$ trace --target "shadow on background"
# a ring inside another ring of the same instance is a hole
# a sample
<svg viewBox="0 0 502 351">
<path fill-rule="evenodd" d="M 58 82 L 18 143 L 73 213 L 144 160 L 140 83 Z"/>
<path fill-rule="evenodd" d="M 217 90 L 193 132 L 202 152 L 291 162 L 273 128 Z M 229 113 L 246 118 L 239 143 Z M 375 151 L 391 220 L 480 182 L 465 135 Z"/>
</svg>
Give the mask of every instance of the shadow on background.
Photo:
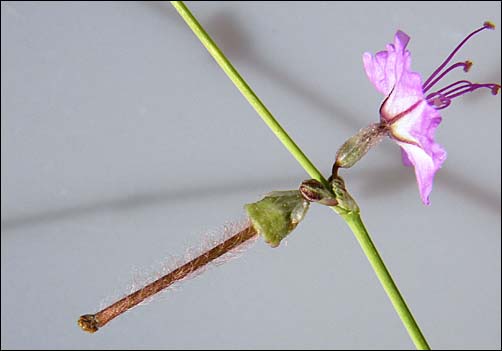
<svg viewBox="0 0 502 351">
<path fill-rule="evenodd" d="M 307 102 L 310 106 L 319 111 L 319 114 L 323 116 L 336 116 L 336 120 L 346 125 L 355 132 L 360 129 L 364 122 L 359 120 L 340 104 L 337 104 L 332 95 L 325 94 L 306 82 L 296 78 L 292 72 L 287 72 L 282 68 L 271 64 L 255 54 L 252 43 L 247 34 L 243 31 L 236 18 L 231 13 L 221 12 L 211 17 L 205 22 L 205 26 L 208 32 L 223 52 L 234 62 L 244 62 L 252 69 L 269 80 L 280 86 L 281 90 L 288 91 L 298 98 Z"/>
<path fill-rule="evenodd" d="M 53 209 L 7 219 L 1 222 L 2 236 L 13 230 L 29 226 L 51 223 L 77 217 L 91 216 L 106 212 L 117 212 L 130 211 L 141 208 L 176 203 L 194 201 L 211 197 L 218 198 L 222 196 L 239 193 L 256 193 L 256 197 L 248 202 L 256 201 L 267 192 L 274 190 L 285 190 L 293 187 L 284 184 L 298 184 L 307 177 L 298 176 L 289 178 L 263 179 L 252 182 L 247 181 L 242 183 L 237 182 L 233 184 L 226 183 L 209 185 L 198 187 L 154 191 L 127 195 L 120 197 L 91 202 L 60 209 Z M 412 169 L 398 165 L 398 167 L 388 167 L 361 171 L 352 173 L 350 178 L 347 178 L 347 184 L 350 192 L 350 180 L 362 180 L 363 186 L 360 194 L 370 197 L 385 197 L 390 193 L 398 192 L 409 186 L 416 186 Z M 460 201 L 472 202 L 496 215 L 500 213 L 500 195 L 478 185 L 465 178 L 454 176 L 440 169 L 435 186 L 447 186 L 451 189 L 462 189 L 462 192 L 456 192 Z"/>
<path fill-rule="evenodd" d="M 127 195 L 114 199 L 97 201 L 72 207 L 44 211 L 37 213 L 15 217 L 2 221 L 2 236 L 8 231 L 31 225 L 49 223 L 70 218 L 97 214 L 103 211 L 123 211 L 172 202 L 189 201 L 204 197 L 216 197 L 223 193 L 228 194 L 243 192 L 256 192 L 260 196 L 262 191 L 275 190 L 279 184 L 297 184 L 306 177 L 293 178 L 264 179 L 253 182 L 227 184 L 215 184 L 198 188 L 157 191 Z M 334 102 L 333 97 L 325 95 L 282 69 L 274 66 L 254 55 L 251 41 L 231 13 L 222 12 L 202 22 L 210 34 L 229 58 L 236 62 L 244 62 L 271 81 L 304 101 L 324 115 L 335 116 L 333 122 L 344 123 L 355 131 L 359 130 L 364 124 L 351 115 L 349 111 Z M 459 200 L 472 202 L 495 214 L 500 214 L 500 194 L 473 182 L 473 178 L 454 173 L 445 168 L 438 172 L 436 186 L 445 187 L 458 196 Z M 390 193 L 396 192 L 409 185 L 411 168 L 405 169 L 397 163 L 395 168 L 390 167 L 354 172 L 351 176 L 354 180 L 363 176 L 363 195 L 371 197 L 383 197 Z M 167 16 L 170 21 L 178 21 L 180 26 L 185 24 L 169 3 L 147 2 L 145 5 L 163 16 Z M 386 148 L 389 159 L 398 154 L 391 143 L 382 143 L 379 147 Z M 351 179 L 347 179 L 349 188 Z"/>
<path fill-rule="evenodd" d="M 129 211 L 146 207 L 193 201 L 210 197 L 218 198 L 222 196 L 239 193 L 256 192 L 256 198 L 250 198 L 248 202 L 257 201 L 259 197 L 270 191 L 279 189 L 286 190 L 284 184 L 296 184 L 300 178 L 291 177 L 274 179 L 266 178 L 258 180 L 254 182 L 237 182 L 230 184 L 227 182 L 219 184 L 202 184 L 198 187 L 182 188 L 154 191 L 125 195 L 120 197 L 79 204 L 72 207 L 42 211 L 36 213 L 9 218 L 1 221 L 2 232 L 2 236 L 8 231 L 23 227 L 41 224 L 45 224 L 77 217 L 90 216 L 105 212 L 116 212 Z"/>
</svg>

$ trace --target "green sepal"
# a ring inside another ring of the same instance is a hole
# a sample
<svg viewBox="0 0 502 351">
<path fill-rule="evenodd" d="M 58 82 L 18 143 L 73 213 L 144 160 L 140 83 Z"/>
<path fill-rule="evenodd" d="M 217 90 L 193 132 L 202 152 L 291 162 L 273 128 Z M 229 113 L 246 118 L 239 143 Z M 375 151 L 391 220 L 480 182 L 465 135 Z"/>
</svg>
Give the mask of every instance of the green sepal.
<svg viewBox="0 0 502 351">
<path fill-rule="evenodd" d="M 331 182 L 332 188 L 338 202 L 338 204 L 336 207 L 338 214 L 343 215 L 349 213 L 359 213 L 359 208 L 357 204 L 350 194 L 346 189 L 345 183 L 343 179 L 339 176 L 332 178 Z"/>
<path fill-rule="evenodd" d="M 257 202 L 248 204 L 244 206 L 253 226 L 257 230 L 267 243 L 276 248 L 284 238 L 295 228 L 305 215 L 309 207 L 309 202 L 303 198 L 298 190 L 292 190 L 290 191 L 277 191 L 269 193 L 261 200 Z"/>
</svg>

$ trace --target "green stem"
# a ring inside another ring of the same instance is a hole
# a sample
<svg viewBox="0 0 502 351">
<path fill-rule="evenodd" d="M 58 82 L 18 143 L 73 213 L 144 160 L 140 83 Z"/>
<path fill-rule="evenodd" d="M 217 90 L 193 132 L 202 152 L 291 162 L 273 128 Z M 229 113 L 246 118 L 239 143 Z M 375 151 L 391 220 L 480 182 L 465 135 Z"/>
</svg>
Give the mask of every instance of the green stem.
<svg viewBox="0 0 502 351">
<path fill-rule="evenodd" d="M 182 1 L 171 1 L 172 4 L 205 47 L 243 95 L 287 149 L 291 153 L 310 176 L 324 184 L 330 188 L 329 184 L 319 171 L 290 137 L 268 110 L 213 41 Z M 428 345 L 397 287 L 393 281 L 369 235 L 364 226 L 358 213 L 350 212 L 345 213 L 339 212 L 354 233 L 380 281 L 412 339 L 417 349 L 429 349 Z"/>
<path fill-rule="evenodd" d="M 359 214 L 354 212 L 350 212 L 342 216 L 352 230 L 368 259 L 400 318 L 407 330 L 417 349 L 422 350 L 430 350 L 429 346 L 406 303 L 399 291 L 377 250 L 370 237 L 363 223 Z"/>
</svg>

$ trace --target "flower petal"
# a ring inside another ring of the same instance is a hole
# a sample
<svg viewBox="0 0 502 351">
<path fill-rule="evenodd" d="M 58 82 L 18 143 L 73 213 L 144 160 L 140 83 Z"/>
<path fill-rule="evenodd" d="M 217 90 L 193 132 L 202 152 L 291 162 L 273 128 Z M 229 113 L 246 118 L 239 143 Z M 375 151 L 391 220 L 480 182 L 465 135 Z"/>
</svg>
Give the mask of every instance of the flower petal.
<svg viewBox="0 0 502 351">
<path fill-rule="evenodd" d="M 385 51 L 378 52 L 374 57 L 369 53 L 363 53 L 363 62 L 366 73 L 369 79 L 379 92 L 387 96 L 393 88 L 396 82 L 398 82 L 405 66 L 406 57 L 409 57 L 409 51 L 405 49 L 410 39 L 410 37 L 405 33 L 401 31 L 397 31 L 394 38 L 394 44 L 388 44 Z"/>
<path fill-rule="evenodd" d="M 444 162 L 446 158 L 446 153 L 444 149 L 434 141 L 434 133 L 441 120 L 440 114 L 423 100 L 418 107 L 392 125 L 390 134 L 396 141 L 401 148 L 403 155 L 403 163 L 406 165 L 412 164 L 415 168 L 415 172 L 421 197 L 424 204 L 429 205 L 429 195 L 432 189 L 433 178 L 436 172 Z"/>
<path fill-rule="evenodd" d="M 422 201 L 426 205 L 430 204 L 429 196 L 432 190 L 433 180 L 434 173 L 435 173 L 433 160 L 424 150 L 419 147 L 415 145 L 401 142 L 397 142 L 401 147 L 407 155 L 408 158 L 415 168 L 415 172 L 420 193 Z"/>
<path fill-rule="evenodd" d="M 386 83 L 394 85 L 386 87 L 388 91 L 386 100 L 380 109 L 381 119 L 387 122 L 390 122 L 401 113 L 404 113 L 415 104 L 424 99 L 424 94 L 422 88 L 422 81 L 421 77 L 418 73 L 411 71 L 411 55 L 409 51 L 405 49 L 408 42 L 409 38 L 404 32 L 398 31 L 395 36 L 395 44 L 386 46 L 389 49 L 395 49 L 393 52 L 387 51 L 388 60 L 386 62 Z"/>
<path fill-rule="evenodd" d="M 401 146 L 403 163 L 408 166 L 413 164 L 421 197 L 424 204 L 429 205 L 429 197 L 432 187 L 434 175 L 446 158 L 446 153 L 442 147 L 434 142 L 434 133 L 441 120 L 439 113 L 428 104 L 424 96 L 421 77 L 418 73 L 411 71 L 411 53 L 405 48 L 411 38 L 402 31 L 397 31 L 394 38 L 394 43 L 386 45 L 386 50 L 378 53 L 373 57 L 369 52 L 362 55 L 366 74 L 375 87 L 386 96 L 385 100 L 380 109 L 380 116 L 383 123 L 389 127 L 389 135 Z"/>
<path fill-rule="evenodd" d="M 401 152 L 401 154 L 403 165 L 408 166 L 408 167 L 413 166 L 413 165 L 409 159 L 407 155 L 405 150 L 402 148 L 400 148 Z"/>
<path fill-rule="evenodd" d="M 397 116 L 402 113 L 410 114 L 409 109 L 417 108 L 413 106 L 425 100 L 422 88 L 422 80 L 419 74 L 410 70 L 411 60 L 410 56 L 408 56 L 405 61 L 405 67 L 402 72 L 400 78 L 396 83 L 392 91 L 382 106 L 380 111 L 382 120 L 383 119 L 388 122 Z"/>
</svg>

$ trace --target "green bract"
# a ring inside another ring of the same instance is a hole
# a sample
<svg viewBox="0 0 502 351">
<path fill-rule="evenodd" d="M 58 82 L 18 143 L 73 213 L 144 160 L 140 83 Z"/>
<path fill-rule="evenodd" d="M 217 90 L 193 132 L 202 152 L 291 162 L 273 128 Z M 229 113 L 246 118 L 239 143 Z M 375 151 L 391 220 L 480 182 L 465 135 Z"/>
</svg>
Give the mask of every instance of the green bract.
<svg viewBox="0 0 502 351">
<path fill-rule="evenodd" d="M 277 247 L 280 243 L 298 224 L 303 218 L 309 207 L 309 202 L 303 198 L 298 190 L 290 191 L 277 191 L 269 193 L 261 200 L 257 202 L 248 204 L 244 206 L 247 213 L 254 227 L 262 236 L 266 242 L 273 247 Z"/>
</svg>

